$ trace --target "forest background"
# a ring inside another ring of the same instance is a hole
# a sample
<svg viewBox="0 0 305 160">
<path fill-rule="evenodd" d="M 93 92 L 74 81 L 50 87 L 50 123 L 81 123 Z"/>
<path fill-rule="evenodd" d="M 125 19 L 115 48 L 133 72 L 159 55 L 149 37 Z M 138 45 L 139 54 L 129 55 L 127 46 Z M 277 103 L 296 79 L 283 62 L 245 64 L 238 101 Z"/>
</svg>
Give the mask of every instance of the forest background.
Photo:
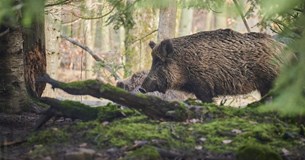
<svg viewBox="0 0 305 160">
<path fill-rule="evenodd" d="M 248 31 L 236 9 L 235 3 L 231 0 L 221 1 L 172 1 L 168 0 L 162 1 L 149 1 L 129 0 L 125 1 L 113 0 L 88 0 L 86 1 L 73 2 L 66 4 L 46 7 L 46 15 L 45 24 L 46 28 L 47 72 L 56 79 L 66 82 L 96 78 L 115 85 L 116 79 L 104 66 L 109 66 L 123 79 L 138 71 L 149 70 L 151 63 L 150 49 L 148 45 L 149 41 L 159 41 L 165 38 L 172 38 L 192 34 L 197 32 L 228 28 L 244 33 Z M 70 96 L 59 90 L 54 91 L 48 86 L 43 95 L 60 98 L 67 98 L 82 101 L 90 104 L 95 103 L 95 100 L 88 96 Z M 251 31 L 262 32 L 270 34 L 275 34 L 269 29 L 260 25 L 260 16 L 254 14 L 257 10 L 247 16 L 247 22 Z M 95 53 L 105 61 L 103 62 L 97 62 L 84 50 L 61 37 L 66 36 L 74 39 L 84 46 L 88 47 Z M 251 5 L 245 1 L 241 1 L 241 6 L 245 6 L 241 12 L 245 13 L 251 9 Z M 259 97 L 255 92 L 253 97 Z"/>
</svg>

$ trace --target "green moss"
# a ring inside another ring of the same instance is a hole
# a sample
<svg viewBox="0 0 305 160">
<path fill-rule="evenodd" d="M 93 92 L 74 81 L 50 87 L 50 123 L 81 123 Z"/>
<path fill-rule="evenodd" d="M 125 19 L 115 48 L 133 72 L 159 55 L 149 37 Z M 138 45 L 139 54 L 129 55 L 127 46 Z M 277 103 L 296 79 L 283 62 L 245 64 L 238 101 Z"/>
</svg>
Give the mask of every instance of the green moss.
<svg viewBox="0 0 305 160">
<path fill-rule="evenodd" d="M 133 160 L 137 159 L 146 160 L 152 160 L 161 159 L 159 152 L 157 151 L 155 147 L 151 146 L 145 146 L 141 148 L 134 151 L 132 151 L 126 154 L 128 155 L 122 159 L 126 160 Z"/>
<path fill-rule="evenodd" d="M 95 142 L 101 147 L 113 146 L 120 147 L 131 145 L 133 145 L 134 141 L 139 140 L 144 140 L 149 141 L 157 139 L 158 140 L 162 140 L 166 142 L 166 147 L 187 148 L 191 146 L 193 148 L 195 144 L 193 142 L 196 140 L 190 136 L 185 130 L 187 130 L 186 126 L 179 126 L 179 123 L 170 122 L 162 123 L 158 123 L 160 122 L 147 120 L 147 118 L 143 116 L 132 116 L 134 117 L 127 118 L 120 120 L 114 122 L 109 125 L 100 127 L 96 127 L 96 128 L 90 131 L 90 137 L 94 137 Z"/>
<path fill-rule="evenodd" d="M 107 105 L 100 107 L 99 108 L 98 116 L 98 120 L 103 121 L 108 121 L 122 117 L 131 116 L 129 115 L 137 114 L 137 112 L 133 110 L 127 108 L 123 108 L 120 106 L 112 103 L 108 103 Z"/>
<path fill-rule="evenodd" d="M 48 155 L 50 155 L 52 151 L 52 149 L 44 145 L 40 145 L 42 144 L 38 145 L 34 145 L 36 146 L 29 152 L 29 156 L 33 159 L 43 159 L 45 156 L 46 155 L 50 154 Z"/>
<path fill-rule="evenodd" d="M 147 96 L 144 94 L 140 93 L 136 93 L 136 96 L 143 99 L 147 99 Z"/>
<path fill-rule="evenodd" d="M 98 109 L 81 103 L 79 102 L 67 100 L 65 100 L 60 102 L 63 107 L 61 108 L 60 109 L 61 113 L 62 111 L 64 115 L 71 118 L 76 118 L 84 120 L 93 120 L 97 118 L 98 116 Z"/>
<path fill-rule="evenodd" d="M 100 126 L 100 122 L 98 121 L 90 121 L 86 122 L 79 122 L 74 125 L 73 125 L 69 128 L 68 129 L 74 132 L 82 131 L 86 131 L 91 130 L 99 126 Z"/>
<path fill-rule="evenodd" d="M 166 115 L 172 117 L 177 121 L 183 121 L 187 119 L 188 119 L 191 114 L 185 104 L 181 102 L 172 102 L 171 105 L 174 106 L 174 110 L 172 111 L 167 111 Z"/>
<path fill-rule="evenodd" d="M 248 143 L 266 144 L 272 146 L 277 150 L 280 150 L 282 146 L 289 148 L 298 143 L 293 140 L 287 140 L 283 138 L 284 133 L 286 132 L 298 134 L 299 129 L 296 125 L 283 126 L 283 123 L 276 117 L 271 116 L 267 117 L 265 114 L 261 115 L 253 108 L 239 110 L 234 108 L 213 107 L 208 105 L 206 106 L 202 106 L 203 113 L 212 117 L 212 119 L 202 123 L 159 122 L 150 120 L 145 116 L 139 114 L 118 120 L 115 121 L 105 126 L 97 125 L 92 129 L 88 131 L 88 138 L 92 139 L 101 147 L 106 147 L 113 146 L 120 147 L 132 145 L 137 140 L 143 140 L 150 141 L 154 139 L 165 141 L 164 147 L 191 150 L 199 145 L 213 152 L 217 152 L 221 153 L 228 152 L 236 152 L 241 147 Z M 116 113 L 118 108 L 109 106 L 109 114 Z M 231 140 L 231 143 L 225 144 L 225 140 Z M 238 130 L 242 133 L 234 133 L 233 130 Z M 201 137 L 205 139 L 205 141 L 200 141 Z"/>
<path fill-rule="evenodd" d="M 103 129 L 98 131 L 98 134 L 101 135 L 98 140 L 98 144 L 104 144 L 105 141 L 109 141 L 107 142 L 114 146 L 121 147 L 128 145 L 132 145 L 135 140 L 143 140 L 160 139 L 164 139 L 168 138 L 166 134 L 162 131 L 156 131 L 156 126 L 151 124 L 136 123 L 126 124 L 115 123 L 110 125 L 112 126 L 108 126 L 106 131 Z"/>
<path fill-rule="evenodd" d="M 234 117 L 232 118 L 217 119 L 211 122 L 205 124 L 199 123 L 193 125 L 194 131 L 193 129 L 193 134 L 196 135 L 206 138 L 206 140 L 203 144 L 204 147 L 215 152 L 222 152 L 220 153 L 231 151 L 235 152 L 237 148 L 242 146 L 247 143 L 260 143 L 267 144 L 278 147 L 280 150 L 280 146 L 291 147 L 298 142 L 288 141 L 283 138 L 283 134 L 286 131 L 279 127 L 280 125 L 276 123 L 268 123 L 270 122 L 259 123 L 252 119 Z M 286 129 L 294 133 L 298 131 L 296 126 L 290 126 Z M 241 131 L 241 133 L 233 133 L 232 129 Z M 226 144 L 224 143 L 224 140 L 230 140 L 233 142 Z"/>
<path fill-rule="evenodd" d="M 296 146 L 300 147 L 298 136 L 287 138 L 283 135 L 300 135 L 300 128 L 293 123 L 289 123 L 284 121 L 275 114 L 269 113 L 260 113 L 254 108 L 237 109 L 233 108 L 220 107 L 208 104 L 202 104 L 199 108 L 202 114 L 200 119 L 197 119 L 198 123 L 182 122 L 166 122 L 154 121 L 139 113 L 128 109 L 126 111 L 119 106 L 113 104 L 109 104 L 98 108 L 99 116 L 99 120 L 87 122 L 81 122 L 60 131 L 68 134 L 68 137 L 81 137 L 83 142 L 93 143 L 97 147 L 107 149 L 111 147 L 124 147 L 133 146 L 136 141 L 146 141 L 148 145 L 153 145 L 155 141 L 161 142 L 158 147 L 166 149 L 172 149 L 184 151 L 190 153 L 200 146 L 205 150 L 216 153 L 238 153 L 241 157 L 256 147 L 242 149 L 248 144 L 252 144 L 260 146 L 264 145 L 269 146 L 273 150 L 260 154 L 263 158 L 267 156 L 273 158 L 278 158 L 277 152 L 279 153 L 283 147 L 291 151 Z M 150 158 L 158 155 L 154 153 L 156 149 L 152 147 L 146 148 L 144 147 L 128 153 L 125 159 L 140 159 L 144 157 Z M 122 113 L 126 115 L 119 119 L 115 118 L 109 123 L 101 123 L 100 120 L 115 117 Z M 36 138 L 34 142 L 44 141 L 49 137 L 45 135 L 40 139 Z M 260 152 L 261 148 L 254 152 Z M 56 132 L 50 135 L 57 135 Z"/>
<path fill-rule="evenodd" d="M 129 93 L 127 91 L 121 88 L 113 86 L 109 84 L 104 84 L 102 87 L 101 85 L 99 90 L 101 93 L 108 90 L 108 91 L 112 91 L 118 93 Z"/>
<path fill-rule="evenodd" d="M 28 143 L 33 144 L 44 144 L 61 143 L 66 142 L 68 140 L 69 136 L 65 131 L 57 128 L 51 128 L 43 131 L 41 131 L 30 136 L 29 140 L 28 138 Z"/>
<path fill-rule="evenodd" d="M 237 160 L 282 160 L 282 158 L 280 156 L 280 155 L 270 148 L 270 146 L 255 144 L 250 144 L 252 145 L 247 145 L 240 148 L 238 151 L 236 155 Z"/>
<path fill-rule="evenodd" d="M 95 84 L 99 85 L 99 83 L 101 83 L 96 80 L 86 80 L 84 81 L 78 81 L 67 83 L 61 83 L 61 87 L 66 88 L 87 88 L 87 87 Z"/>
</svg>

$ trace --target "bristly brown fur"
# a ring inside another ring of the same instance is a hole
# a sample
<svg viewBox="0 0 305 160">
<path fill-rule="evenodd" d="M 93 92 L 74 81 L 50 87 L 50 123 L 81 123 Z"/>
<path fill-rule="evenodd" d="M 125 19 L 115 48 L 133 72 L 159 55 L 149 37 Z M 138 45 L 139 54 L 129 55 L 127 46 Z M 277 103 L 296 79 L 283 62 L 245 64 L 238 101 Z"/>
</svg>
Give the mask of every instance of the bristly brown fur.
<svg viewBox="0 0 305 160">
<path fill-rule="evenodd" d="M 281 67 L 285 60 L 281 55 L 285 47 L 284 45 L 272 39 L 271 36 L 261 33 L 250 33 L 242 34 L 229 29 L 201 32 L 192 35 L 165 40 L 154 46 L 152 53 L 153 61 L 152 67 L 148 76 L 144 81 L 142 88 L 149 92 L 157 90 L 164 93 L 167 89 L 175 89 L 193 93 L 201 100 L 207 102 L 211 102 L 213 97 L 224 95 L 232 95 L 249 93 L 254 90 L 259 90 L 263 97 L 271 89 L 273 82 L 278 75 Z"/>
</svg>

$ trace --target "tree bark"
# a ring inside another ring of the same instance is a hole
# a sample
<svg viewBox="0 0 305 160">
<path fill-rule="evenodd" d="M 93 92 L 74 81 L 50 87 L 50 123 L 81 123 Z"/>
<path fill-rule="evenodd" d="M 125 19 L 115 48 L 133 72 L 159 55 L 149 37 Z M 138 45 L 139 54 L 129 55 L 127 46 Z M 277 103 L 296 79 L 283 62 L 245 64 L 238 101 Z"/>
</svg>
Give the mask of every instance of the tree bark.
<svg viewBox="0 0 305 160">
<path fill-rule="evenodd" d="M 44 37 L 44 27 L 43 22 L 34 19 L 32 25 L 28 28 L 23 27 L 21 24 L 9 24 L 0 26 L 0 32 L 5 34 L 0 34 L 0 66 L 1 64 L 0 73 L 0 112 L 7 113 L 18 113 L 28 109 L 30 102 L 29 96 L 36 97 L 40 97 L 45 87 L 45 83 L 36 84 L 36 77 L 46 74 L 46 63 Z M 21 19 L 21 11 L 16 11 L 15 19 Z M 42 8 L 42 12 L 41 16 L 43 16 L 43 6 Z"/>
<path fill-rule="evenodd" d="M 41 76 L 45 74 L 46 74 L 46 63 L 45 44 L 44 23 L 44 19 L 41 21 L 34 19 L 34 21 L 31 26 L 30 28 L 24 28 L 25 31 L 23 36 L 24 44 L 23 42 L 24 50 L 24 71 L 25 75 L 24 76 L 27 90 L 30 95 L 31 96 L 35 97 L 39 97 L 42 95 L 43 91 L 45 88 L 45 84 L 40 84 L 36 83 L 36 79 Z M 42 14 L 43 16 L 43 11 Z"/>
<path fill-rule="evenodd" d="M 0 66 L 1 64 L 0 71 L 0 112 L 12 113 L 21 112 L 21 105 L 26 103 L 27 99 L 26 87 L 24 75 L 23 47 L 22 40 L 23 42 L 22 33 L 22 28 L 18 27 L 14 28 L 12 27 L 0 26 L 5 30 L 9 30 L 6 34 L 0 37 Z"/>
<path fill-rule="evenodd" d="M 62 12 L 60 11 L 62 10 L 61 6 L 56 5 L 46 8 L 45 21 L 45 28 L 46 32 L 45 35 L 46 49 L 47 47 L 46 54 L 46 58 L 48 59 L 47 64 L 47 69 L 46 67 L 47 73 L 51 76 L 55 78 L 57 78 L 57 71 L 59 67 L 60 63 L 60 59 L 61 55 L 60 50 L 60 37 L 59 39 L 60 34 L 62 17 L 61 16 Z M 52 97 L 56 97 L 56 92 L 52 91 L 48 85 L 43 95 L 47 95 Z M 57 0 L 47 0 L 48 4 L 55 4 Z M 56 14 L 53 14 L 54 10 L 56 10 Z"/>
</svg>

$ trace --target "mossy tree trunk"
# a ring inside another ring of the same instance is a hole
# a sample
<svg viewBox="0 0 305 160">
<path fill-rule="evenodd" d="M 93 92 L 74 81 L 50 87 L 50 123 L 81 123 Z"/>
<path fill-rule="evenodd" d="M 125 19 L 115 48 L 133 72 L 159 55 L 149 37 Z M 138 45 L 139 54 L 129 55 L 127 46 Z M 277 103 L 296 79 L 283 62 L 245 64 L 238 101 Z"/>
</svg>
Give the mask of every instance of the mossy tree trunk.
<svg viewBox="0 0 305 160">
<path fill-rule="evenodd" d="M 18 21 L 17 24 L 2 24 L 0 27 L 0 67 L 0 112 L 9 113 L 18 113 L 26 110 L 30 103 L 29 99 L 29 95 L 35 97 L 40 97 L 45 87 L 44 83 L 36 84 L 36 78 L 46 73 L 46 63 L 44 41 L 44 26 L 42 21 L 34 20 L 31 26 L 27 28 L 23 27 Z M 20 20 L 22 16 L 20 10 L 15 16 L 16 21 Z M 43 9 L 42 14 L 43 16 Z"/>
</svg>

